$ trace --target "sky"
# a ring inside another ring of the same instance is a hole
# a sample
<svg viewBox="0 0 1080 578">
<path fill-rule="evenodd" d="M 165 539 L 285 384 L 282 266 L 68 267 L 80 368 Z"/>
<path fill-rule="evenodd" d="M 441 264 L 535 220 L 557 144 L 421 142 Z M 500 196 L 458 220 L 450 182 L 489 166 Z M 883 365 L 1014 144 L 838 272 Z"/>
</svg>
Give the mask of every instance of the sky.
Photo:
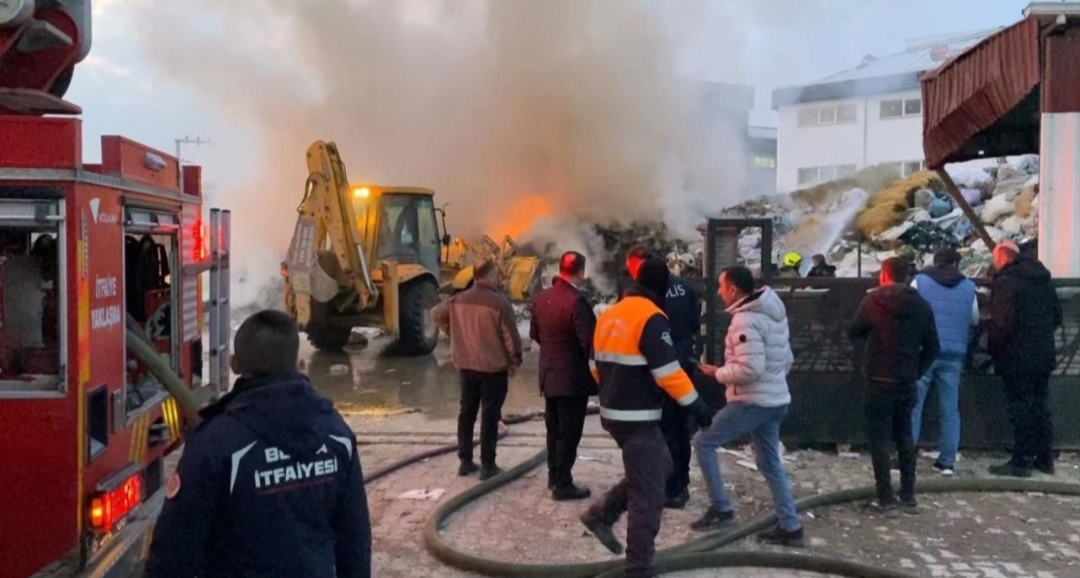
<svg viewBox="0 0 1080 578">
<path fill-rule="evenodd" d="M 271 231 L 273 238 L 252 242 L 274 250 L 259 258 L 275 273 L 280 258 L 272 255 L 288 243 L 296 206 L 301 201 L 303 154 L 313 137 L 345 141 L 350 178 L 394 179 L 398 183 L 433 187 L 460 208 L 451 218 L 460 224 L 476 207 L 466 199 L 468 189 L 485 187 L 486 172 L 501 186 L 519 184 L 521 174 L 541 175 L 543 167 L 498 168 L 519 161 L 501 148 L 528 148 L 534 133 L 546 133 L 548 122 L 529 113 L 547 107 L 542 95 L 551 96 L 551 118 L 579 129 L 535 135 L 549 167 L 571 167 L 566 201 L 582 212 L 597 210 L 597 199 L 583 199 L 574 186 L 625 189 L 627 180 L 689 189 L 686 164 L 702 163 L 685 155 L 686 142 L 697 142 L 666 128 L 676 117 L 650 116 L 649 110 L 678 111 L 670 106 L 685 94 L 655 86 L 656 68 L 672 61 L 677 76 L 758 86 L 757 109 L 751 117 L 755 124 L 775 122 L 769 110 L 770 87 L 805 84 L 859 64 L 865 54 L 885 55 L 903 50 L 905 39 L 977 31 L 1020 20 L 1025 0 L 93 0 L 93 45 L 88 58 L 78 66 L 67 98 L 83 108 L 84 162 L 98 162 L 101 134 L 119 134 L 172 154 L 176 138 L 212 139 L 212 145 L 182 148 L 183 161 L 203 165 L 204 190 L 210 203 L 239 211 L 241 241 Z M 680 177 L 672 177 L 668 162 L 638 167 L 642 156 L 678 152 Z M 715 186 L 733 178 L 727 167 L 697 167 L 699 180 Z M 496 31 L 490 40 L 503 54 L 485 55 L 474 40 L 485 22 Z M 614 152 L 629 135 L 646 134 L 649 147 Z M 559 155 L 604 165 L 615 154 L 618 162 L 590 172 Z M 611 109 L 566 110 L 591 99 L 611 102 Z M 613 174 L 630 172 L 634 178 L 620 181 Z M 628 89 L 641 98 L 623 98 Z M 645 192 L 626 191 L 627 199 Z M 473 83 L 463 87 L 447 79 Z"/>
</svg>

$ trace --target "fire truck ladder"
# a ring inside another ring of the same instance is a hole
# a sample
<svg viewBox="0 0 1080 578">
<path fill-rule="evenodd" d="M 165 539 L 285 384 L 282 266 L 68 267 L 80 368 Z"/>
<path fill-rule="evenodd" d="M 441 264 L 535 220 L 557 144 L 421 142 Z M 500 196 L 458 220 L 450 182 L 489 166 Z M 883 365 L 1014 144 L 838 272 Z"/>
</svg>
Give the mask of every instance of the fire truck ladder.
<svg viewBox="0 0 1080 578">
<path fill-rule="evenodd" d="M 230 385 L 230 370 L 229 366 L 231 325 L 230 314 L 230 268 L 231 210 L 210 209 L 210 248 L 211 266 L 210 270 L 209 321 L 209 380 L 219 396 L 227 392 Z"/>
</svg>

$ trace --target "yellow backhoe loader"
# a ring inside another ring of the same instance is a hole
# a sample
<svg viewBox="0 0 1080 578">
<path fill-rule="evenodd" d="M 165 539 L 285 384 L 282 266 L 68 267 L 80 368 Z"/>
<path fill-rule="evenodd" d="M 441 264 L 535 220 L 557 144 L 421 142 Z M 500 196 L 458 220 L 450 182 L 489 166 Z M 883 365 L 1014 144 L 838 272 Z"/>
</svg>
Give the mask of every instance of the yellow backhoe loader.
<svg viewBox="0 0 1080 578">
<path fill-rule="evenodd" d="M 493 252 L 487 238 L 483 249 L 475 250 L 460 240 L 453 242 L 445 227 L 445 211 L 434 205 L 434 191 L 423 188 L 350 184 L 336 145 L 317 140 L 307 151 L 308 180 L 288 254 L 281 267 L 285 282 L 285 306 L 317 349 L 334 352 L 347 344 L 353 327 L 378 327 L 398 338 L 403 354 L 422 355 L 433 351 L 439 335 L 429 313 L 443 293 L 466 289 L 472 282 L 472 262 L 479 258 L 495 258 L 509 294 L 513 300 L 525 300 L 536 283 L 539 259 L 517 255 L 512 239 Z"/>
</svg>

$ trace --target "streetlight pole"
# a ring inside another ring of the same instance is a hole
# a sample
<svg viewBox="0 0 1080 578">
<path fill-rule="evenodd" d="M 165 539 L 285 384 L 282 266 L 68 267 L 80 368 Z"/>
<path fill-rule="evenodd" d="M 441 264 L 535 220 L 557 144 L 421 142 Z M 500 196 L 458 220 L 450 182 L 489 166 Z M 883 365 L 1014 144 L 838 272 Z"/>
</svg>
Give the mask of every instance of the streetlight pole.
<svg viewBox="0 0 1080 578">
<path fill-rule="evenodd" d="M 183 138 L 178 138 L 174 140 L 176 147 L 176 156 L 178 164 L 178 182 L 180 193 L 184 194 L 184 183 L 182 166 L 181 151 L 182 145 L 194 145 L 197 147 L 204 144 L 213 144 L 209 138 L 203 140 L 200 136 L 193 139 L 185 135 Z"/>
</svg>

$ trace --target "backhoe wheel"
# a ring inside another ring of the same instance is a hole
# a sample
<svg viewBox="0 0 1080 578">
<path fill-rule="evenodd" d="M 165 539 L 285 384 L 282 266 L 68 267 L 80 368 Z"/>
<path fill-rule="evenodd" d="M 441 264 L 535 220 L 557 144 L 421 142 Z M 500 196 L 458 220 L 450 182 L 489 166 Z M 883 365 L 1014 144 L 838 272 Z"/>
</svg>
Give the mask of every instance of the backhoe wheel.
<svg viewBox="0 0 1080 578">
<path fill-rule="evenodd" d="M 403 353 L 407 355 L 426 355 L 433 351 L 438 341 L 438 329 L 431 316 L 431 311 L 439 301 L 438 289 L 434 282 L 427 279 L 420 279 L 404 285 L 401 289 L 399 308 L 400 338 L 399 343 Z"/>
<path fill-rule="evenodd" d="M 351 333 L 351 327 L 340 327 L 321 324 L 310 324 L 306 330 L 308 340 L 317 350 L 327 352 L 338 352 L 343 350 L 344 346 L 348 343 Z"/>
</svg>

